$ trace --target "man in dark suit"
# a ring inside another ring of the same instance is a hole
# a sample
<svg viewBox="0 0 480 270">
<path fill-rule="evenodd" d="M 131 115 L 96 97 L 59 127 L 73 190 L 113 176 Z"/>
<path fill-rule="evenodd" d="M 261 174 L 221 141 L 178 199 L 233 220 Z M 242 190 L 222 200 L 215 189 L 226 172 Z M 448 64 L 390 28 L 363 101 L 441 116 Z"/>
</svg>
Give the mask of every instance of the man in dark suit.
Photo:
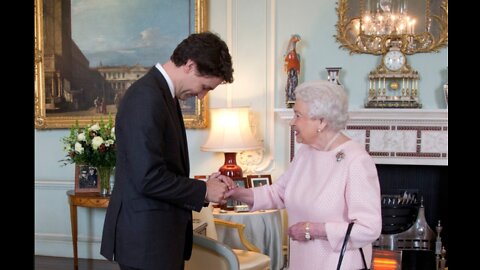
<svg viewBox="0 0 480 270">
<path fill-rule="evenodd" d="M 225 203 L 224 193 L 235 186 L 231 179 L 216 172 L 211 174 L 206 182 L 189 178 L 189 161 L 186 134 L 182 115 L 178 101 L 194 96 L 201 99 L 220 84 L 233 82 L 233 71 L 231 57 L 227 45 L 217 35 L 207 32 L 191 35 L 179 44 L 168 61 L 162 65 L 158 63 L 146 74 L 132 85 L 126 92 L 121 101 L 116 117 L 115 129 L 117 153 L 115 184 L 105 218 L 101 249 L 101 254 L 108 259 L 117 261 L 122 270 L 131 269 L 164 269 L 179 270 L 184 268 L 184 260 L 190 259 L 192 247 L 192 210 L 200 211 L 206 201 Z"/>
</svg>

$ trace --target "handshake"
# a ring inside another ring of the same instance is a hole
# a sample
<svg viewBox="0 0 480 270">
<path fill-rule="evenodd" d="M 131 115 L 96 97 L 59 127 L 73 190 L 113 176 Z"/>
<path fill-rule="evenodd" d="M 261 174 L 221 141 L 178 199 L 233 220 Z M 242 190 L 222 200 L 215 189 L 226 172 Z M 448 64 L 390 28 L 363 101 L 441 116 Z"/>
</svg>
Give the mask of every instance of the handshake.
<svg viewBox="0 0 480 270">
<path fill-rule="evenodd" d="M 227 201 L 226 199 L 230 197 L 234 192 L 237 187 L 234 182 L 230 177 L 220 174 L 220 172 L 213 172 L 208 178 L 206 182 L 207 188 L 207 194 L 206 199 L 207 201 L 221 204 L 225 204 Z"/>
</svg>

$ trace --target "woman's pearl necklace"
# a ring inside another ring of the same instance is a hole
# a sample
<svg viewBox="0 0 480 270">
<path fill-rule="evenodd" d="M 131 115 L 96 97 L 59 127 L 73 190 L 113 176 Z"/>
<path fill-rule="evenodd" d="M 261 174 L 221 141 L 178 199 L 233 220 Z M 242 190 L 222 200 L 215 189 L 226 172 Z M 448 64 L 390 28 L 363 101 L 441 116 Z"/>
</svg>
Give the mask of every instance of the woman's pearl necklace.
<svg viewBox="0 0 480 270">
<path fill-rule="evenodd" d="M 340 135 L 341 133 L 339 132 L 338 131 L 326 145 L 324 149 L 324 151 L 328 151 L 330 148 L 330 147 L 333 143 Z"/>
</svg>

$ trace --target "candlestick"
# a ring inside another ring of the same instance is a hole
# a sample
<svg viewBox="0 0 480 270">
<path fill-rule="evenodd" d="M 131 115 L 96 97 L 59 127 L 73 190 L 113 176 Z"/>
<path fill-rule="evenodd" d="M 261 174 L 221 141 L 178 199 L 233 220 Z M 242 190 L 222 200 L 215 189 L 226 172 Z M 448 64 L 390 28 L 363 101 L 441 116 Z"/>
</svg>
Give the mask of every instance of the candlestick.
<svg viewBox="0 0 480 270">
<path fill-rule="evenodd" d="M 442 256 L 440 260 L 440 269 L 443 270 L 444 270 L 446 265 L 446 261 L 445 257 L 446 255 L 446 251 L 444 247 L 442 247 L 441 256 Z"/>
<path fill-rule="evenodd" d="M 439 220 L 437 225 L 436 227 L 437 235 L 435 245 L 435 254 L 439 256 L 441 254 L 442 244 L 440 234 L 443 228 L 441 225 L 441 221 Z"/>
</svg>

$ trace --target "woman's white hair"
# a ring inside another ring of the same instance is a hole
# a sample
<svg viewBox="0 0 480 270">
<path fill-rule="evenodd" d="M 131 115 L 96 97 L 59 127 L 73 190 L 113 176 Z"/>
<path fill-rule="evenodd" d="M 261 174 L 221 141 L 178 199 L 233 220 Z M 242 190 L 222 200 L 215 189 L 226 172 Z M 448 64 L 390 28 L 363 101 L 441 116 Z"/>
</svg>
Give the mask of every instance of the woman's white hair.
<svg viewBox="0 0 480 270">
<path fill-rule="evenodd" d="M 337 131 L 345 128 L 348 117 L 348 97 L 342 86 L 325 80 L 318 80 L 316 81 L 311 81 L 300 84 L 295 90 L 296 100 L 300 100 L 308 104 L 309 104 L 309 117 L 313 119 L 325 119 L 330 124 L 331 128 Z"/>
</svg>

